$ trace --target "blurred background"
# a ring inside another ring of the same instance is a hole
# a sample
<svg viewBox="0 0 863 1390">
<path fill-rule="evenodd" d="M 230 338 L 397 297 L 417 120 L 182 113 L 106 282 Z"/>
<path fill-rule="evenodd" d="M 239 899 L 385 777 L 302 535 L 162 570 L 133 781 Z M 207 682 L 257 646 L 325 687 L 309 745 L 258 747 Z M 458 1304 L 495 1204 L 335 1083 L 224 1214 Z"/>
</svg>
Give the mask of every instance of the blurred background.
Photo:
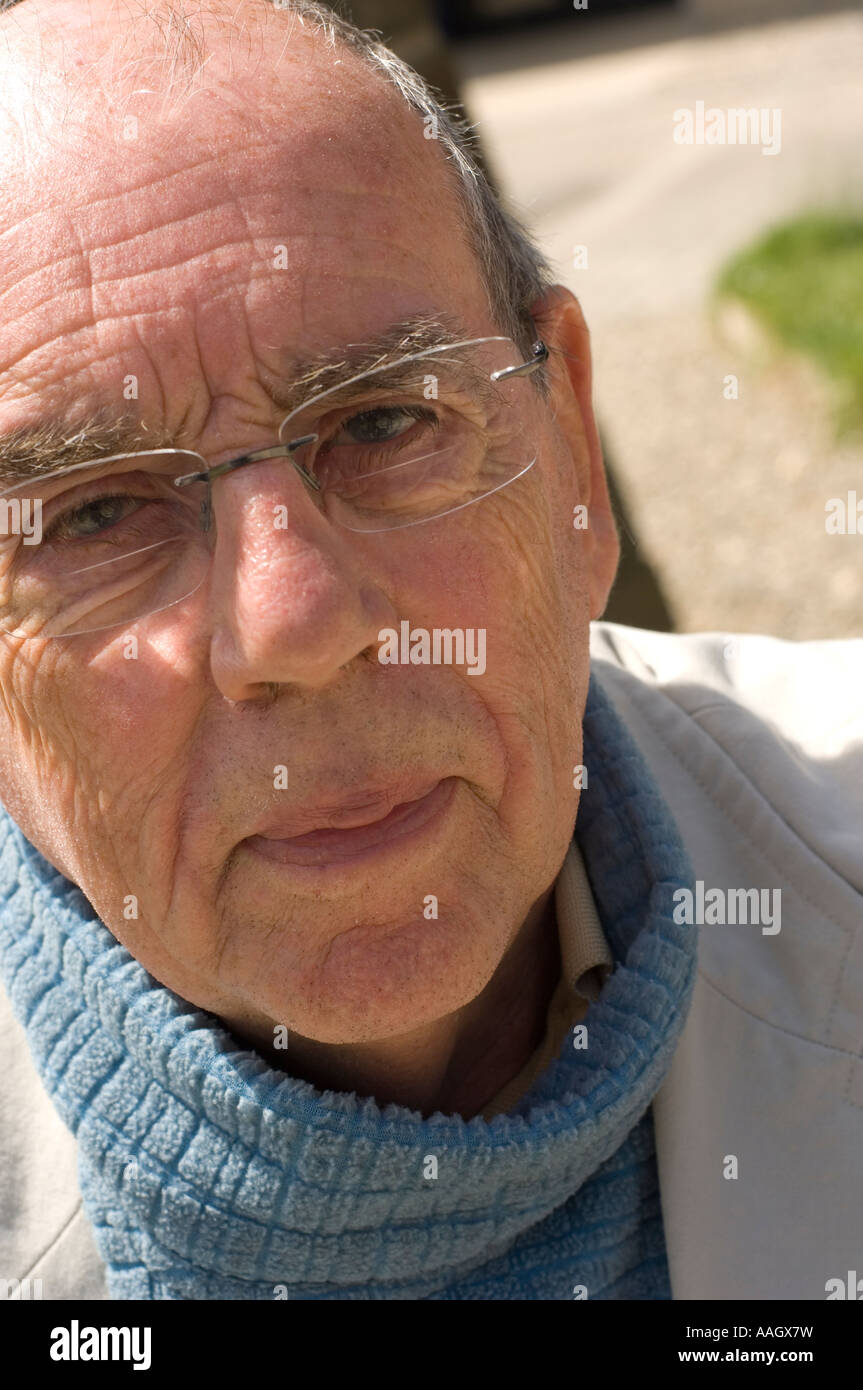
<svg viewBox="0 0 863 1390">
<path fill-rule="evenodd" d="M 863 636 L 863 21 L 859 5 L 836 0 L 544 0 L 349 0 L 338 7 L 363 27 L 374 28 L 465 114 L 477 132 L 484 162 L 504 199 L 535 235 L 562 280 L 579 296 L 592 331 L 596 405 L 624 543 L 624 558 L 606 618 L 658 629 L 760 632 L 791 638 Z M 762 113 L 764 143 L 676 143 L 684 109 L 697 118 L 697 102 L 706 113 L 747 107 Z"/>
</svg>

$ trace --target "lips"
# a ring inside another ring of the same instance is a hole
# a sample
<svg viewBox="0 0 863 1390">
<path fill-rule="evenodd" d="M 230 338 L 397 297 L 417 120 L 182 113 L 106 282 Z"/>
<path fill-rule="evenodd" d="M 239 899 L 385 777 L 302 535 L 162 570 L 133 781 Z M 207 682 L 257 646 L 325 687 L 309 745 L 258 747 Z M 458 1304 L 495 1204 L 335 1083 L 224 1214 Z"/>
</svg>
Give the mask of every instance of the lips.
<svg viewBox="0 0 863 1390">
<path fill-rule="evenodd" d="M 419 832 L 446 808 L 454 793 L 457 779 L 450 777 L 425 784 L 406 796 L 404 788 L 351 798 L 350 802 L 274 819 L 244 842 L 255 852 L 275 862 L 303 866 L 342 862 L 388 846 Z"/>
</svg>

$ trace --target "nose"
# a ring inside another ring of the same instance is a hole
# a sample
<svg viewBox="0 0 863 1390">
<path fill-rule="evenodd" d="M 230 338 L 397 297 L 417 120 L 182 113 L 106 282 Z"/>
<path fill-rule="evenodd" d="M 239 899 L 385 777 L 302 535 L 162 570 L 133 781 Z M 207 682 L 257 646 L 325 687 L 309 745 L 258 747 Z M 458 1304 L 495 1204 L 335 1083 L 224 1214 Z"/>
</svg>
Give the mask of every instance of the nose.
<svg viewBox="0 0 863 1390">
<path fill-rule="evenodd" d="M 237 702 L 258 698 L 275 682 L 313 691 L 329 685 L 344 666 L 376 644 L 380 628 L 393 625 L 394 610 L 383 590 L 372 578 L 352 534 L 328 522 L 288 459 L 257 462 L 213 482 L 213 511 L 216 527 L 210 589 L 213 619 L 210 643 L 210 664 L 214 681 L 223 696 Z"/>
</svg>

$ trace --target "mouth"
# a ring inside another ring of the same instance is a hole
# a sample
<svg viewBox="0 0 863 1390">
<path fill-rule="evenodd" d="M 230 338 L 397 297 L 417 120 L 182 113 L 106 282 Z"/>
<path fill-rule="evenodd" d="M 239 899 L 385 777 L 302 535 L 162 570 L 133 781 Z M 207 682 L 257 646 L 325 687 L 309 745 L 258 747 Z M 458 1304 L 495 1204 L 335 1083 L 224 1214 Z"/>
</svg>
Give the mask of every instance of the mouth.
<svg viewBox="0 0 863 1390">
<path fill-rule="evenodd" d="M 394 846 L 406 852 L 413 838 L 419 838 L 444 816 L 455 794 L 457 778 L 449 777 L 438 781 L 418 797 L 394 804 L 390 798 L 379 797 L 365 805 L 333 811 L 326 816 L 327 820 L 342 823 L 323 825 L 298 835 L 284 836 L 275 833 L 254 835 L 242 842 L 253 852 L 271 861 L 286 865 L 320 867 L 344 865 L 370 858 Z"/>
</svg>

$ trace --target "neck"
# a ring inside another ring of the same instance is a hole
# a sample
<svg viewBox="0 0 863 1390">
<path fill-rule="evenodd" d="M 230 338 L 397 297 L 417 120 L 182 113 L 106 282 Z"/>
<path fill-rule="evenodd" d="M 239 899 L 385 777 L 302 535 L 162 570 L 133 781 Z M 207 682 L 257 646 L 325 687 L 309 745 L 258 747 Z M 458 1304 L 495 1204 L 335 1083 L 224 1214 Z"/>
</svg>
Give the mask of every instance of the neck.
<svg viewBox="0 0 863 1390">
<path fill-rule="evenodd" d="M 552 887 L 536 903 L 483 991 L 464 1008 L 411 1032 L 362 1044 L 323 1044 L 291 1034 L 290 1072 L 320 1089 L 372 1095 L 381 1107 L 391 1102 L 419 1112 L 424 1118 L 438 1111 L 471 1119 L 520 1071 L 544 1037 L 547 1008 L 560 976 L 560 957 Z M 276 1066 L 285 1064 L 283 1054 L 268 1052 L 268 1059 Z"/>
</svg>

